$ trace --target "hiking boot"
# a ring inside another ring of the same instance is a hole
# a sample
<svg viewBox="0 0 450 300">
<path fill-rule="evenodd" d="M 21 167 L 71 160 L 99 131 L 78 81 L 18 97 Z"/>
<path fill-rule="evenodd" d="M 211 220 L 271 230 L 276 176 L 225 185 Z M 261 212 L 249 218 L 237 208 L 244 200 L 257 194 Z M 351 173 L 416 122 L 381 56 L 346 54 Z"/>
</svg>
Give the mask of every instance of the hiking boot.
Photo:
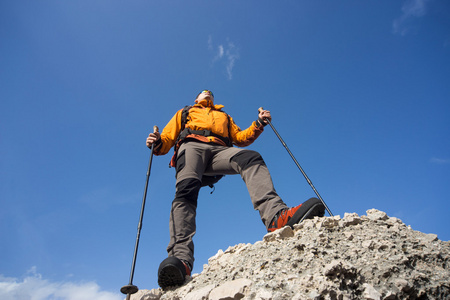
<svg viewBox="0 0 450 300">
<path fill-rule="evenodd" d="M 319 199 L 315 198 L 311 198 L 300 205 L 289 209 L 284 209 L 277 213 L 269 225 L 268 232 L 272 232 L 285 226 L 289 226 L 293 229 L 293 225 L 299 223 L 305 219 L 311 219 L 316 216 L 320 217 L 324 216 L 325 211 L 325 207 Z"/>
<path fill-rule="evenodd" d="M 189 263 L 181 260 L 175 257 L 167 257 L 160 265 L 158 271 L 158 283 L 160 287 L 164 289 L 171 286 L 181 286 L 185 281 L 185 276 L 191 276 L 191 271 Z"/>
</svg>

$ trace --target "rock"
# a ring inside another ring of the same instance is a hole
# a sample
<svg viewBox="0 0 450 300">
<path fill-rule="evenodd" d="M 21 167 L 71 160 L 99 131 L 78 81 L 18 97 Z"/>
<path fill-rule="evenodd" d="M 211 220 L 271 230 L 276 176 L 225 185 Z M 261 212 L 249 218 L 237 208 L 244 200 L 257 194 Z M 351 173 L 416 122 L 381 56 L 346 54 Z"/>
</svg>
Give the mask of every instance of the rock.
<svg viewBox="0 0 450 300">
<path fill-rule="evenodd" d="M 410 286 L 409 282 L 404 279 L 398 279 L 394 281 L 397 288 L 401 291 L 403 291 L 408 292 L 411 288 L 411 284 Z"/>
<path fill-rule="evenodd" d="M 254 244 L 240 244 L 230 247 L 224 251 L 220 250 L 205 264 L 201 273 L 194 276 L 181 287 L 168 289 L 142 290 L 132 296 L 130 300 L 191 300 L 246 299 L 266 300 L 289 299 L 381 299 L 385 300 L 404 299 L 450 299 L 450 286 L 447 281 L 450 276 L 450 243 L 439 240 L 435 234 L 427 234 L 412 230 L 400 220 L 376 209 L 369 209 L 366 216 L 359 216 L 354 213 L 346 213 L 342 219 L 338 216 L 309 219 L 295 225 L 293 229 L 286 227 L 265 235 L 262 239 Z"/>
<path fill-rule="evenodd" d="M 363 298 L 369 300 L 380 300 L 382 295 L 371 285 L 366 283 L 364 284 L 363 285 L 364 289 Z"/>
<path fill-rule="evenodd" d="M 381 220 L 383 221 L 388 219 L 388 217 L 386 213 L 378 210 L 376 209 L 371 209 L 366 211 L 367 215 L 368 218 L 375 221 L 377 220 Z"/>
<path fill-rule="evenodd" d="M 247 287 L 251 285 L 252 281 L 248 279 L 239 279 L 223 283 L 218 287 L 212 290 L 209 296 L 209 300 L 235 300 L 244 298 L 245 294 L 244 293 Z"/>
<path fill-rule="evenodd" d="M 144 290 L 140 290 L 136 293 L 131 295 L 130 300 L 156 300 L 160 299 L 162 292 L 160 289 L 156 289 L 148 290 L 142 289 Z"/>
<path fill-rule="evenodd" d="M 422 241 L 426 244 L 427 243 L 433 242 L 438 240 L 438 238 L 436 234 L 425 234 L 419 239 Z"/>
<path fill-rule="evenodd" d="M 345 213 L 344 216 L 344 218 L 340 220 L 340 226 L 346 227 L 347 226 L 356 225 L 360 223 L 361 222 L 361 218 L 355 213 Z"/>
<path fill-rule="evenodd" d="M 208 298 L 211 292 L 215 287 L 215 285 L 213 284 L 207 286 L 191 292 L 186 294 L 184 297 L 184 300 L 206 300 L 211 298 Z"/>
<path fill-rule="evenodd" d="M 267 234 L 263 237 L 263 241 L 268 242 L 286 238 L 293 237 L 294 235 L 294 233 L 292 229 L 288 226 L 287 226 Z"/>
<path fill-rule="evenodd" d="M 266 290 L 261 290 L 259 291 L 258 291 L 256 296 L 255 299 L 258 300 L 273 300 L 273 297 L 271 292 Z"/>
</svg>

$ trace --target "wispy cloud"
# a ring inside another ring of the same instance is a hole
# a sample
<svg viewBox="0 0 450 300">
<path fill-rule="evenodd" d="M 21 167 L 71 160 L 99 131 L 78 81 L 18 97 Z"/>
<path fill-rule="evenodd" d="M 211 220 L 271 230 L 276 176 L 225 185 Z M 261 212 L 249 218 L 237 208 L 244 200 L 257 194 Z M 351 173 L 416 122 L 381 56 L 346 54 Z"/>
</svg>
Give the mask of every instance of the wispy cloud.
<svg viewBox="0 0 450 300">
<path fill-rule="evenodd" d="M 224 54 L 224 49 L 223 45 L 219 45 L 217 48 L 217 52 L 213 59 L 213 62 L 215 62 L 223 58 Z"/>
<path fill-rule="evenodd" d="M 409 31 L 411 27 L 411 22 L 416 18 L 424 16 L 426 12 L 426 4 L 431 0 L 408 0 L 403 3 L 402 9 L 402 15 L 393 21 L 393 31 L 395 34 L 406 35 Z"/>
<path fill-rule="evenodd" d="M 439 164 L 450 164 L 450 159 L 446 159 L 438 158 L 432 157 L 434 158 L 431 158 L 430 162 L 432 163 Z"/>
<path fill-rule="evenodd" d="M 225 53 L 227 60 L 226 68 L 228 77 L 231 81 L 232 77 L 232 71 L 235 64 L 235 61 L 239 58 L 239 54 L 238 50 L 234 44 L 233 42 L 228 41 L 228 47 Z"/>
<path fill-rule="evenodd" d="M 239 59 L 239 50 L 237 46 L 231 41 L 227 39 L 226 43 L 215 46 L 212 39 L 212 36 L 208 36 L 208 48 L 214 55 L 212 59 L 212 65 L 220 61 L 224 63 L 227 77 L 230 81 L 233 77 L 233 69 L 237 60 Z"/>
<path fill-rule="evenodd" d="M 74 282 L 52 282 L 42 278 L 42 276 L 36 272 L 36 267 L 32 267 L 24 279 L 6 277 L 0 274 L 0 299 L 19 300 L 23 299 L 44 300 L 56 299 L 61 300 L 90 300 L 94 299 L 99 300 L 121 300 L 125 297 L 118 293 L 113 293 L 105 291 L 101 291 L 99 286 L 94 282 L 72 283 Z"/>
</svg>

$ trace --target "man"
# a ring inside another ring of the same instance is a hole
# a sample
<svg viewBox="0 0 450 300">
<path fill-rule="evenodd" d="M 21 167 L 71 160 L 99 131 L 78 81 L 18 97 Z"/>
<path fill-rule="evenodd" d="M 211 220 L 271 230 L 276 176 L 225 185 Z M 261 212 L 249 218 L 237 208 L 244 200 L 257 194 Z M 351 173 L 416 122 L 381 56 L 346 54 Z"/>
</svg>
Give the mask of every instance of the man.
<svg viewBox="0 0 450 300">
<path fill-rule="evenodd" d="M 246 130 L 241 130 L 234 122 L 232 118 L 222 111 L 223 105 L 214 105 L 214 94 L 207 89 L 197 95 L 194 105 L 178 111 L 169 122 L 160 134 L 156 132 L 149 134 L 146 143 L 149 148 L 154 144 L 154 155 L 164 155 L 175 145 L 175 152 L 170 165 L 176 168 L 176 191 L 170 215 L 170 242 L 167 249 L 169 257 L 161 263 L 158 272 L 158 283 L 163 288 L 180 285 L 184 283 L 186 275 L 190 275 L 194 260 L 194 252 L 193 237 L 196 231 L 196 225 L 195 221 L 198 195 L 201 186 L 208 185 L 207 180 L 217 176 L 233 174 L 240 174 L 247 186 L 254 209 L 259 211 L 261 219 L 269 232 L 287 226 L 292 226 L 304 219 L 324 215 L 325 207 L 318 199 L 312 198 L 296 207 L 290 208 L 285 204 L 275 191 L 269 171 L 259 152 L 233 147 L 233 145 L 241 147 L 250 145 L 262 133 L 267 122 L 266 119 L 271 120 L 270 111 L 264 110 L 259 113 L 258 118 Z"/>
</svg>

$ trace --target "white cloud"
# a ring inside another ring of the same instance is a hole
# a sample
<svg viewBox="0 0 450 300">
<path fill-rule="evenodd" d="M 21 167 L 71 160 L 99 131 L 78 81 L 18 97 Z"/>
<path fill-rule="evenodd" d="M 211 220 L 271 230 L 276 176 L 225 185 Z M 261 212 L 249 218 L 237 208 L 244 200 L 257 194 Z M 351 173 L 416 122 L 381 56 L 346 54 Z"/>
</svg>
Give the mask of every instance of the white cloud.
<svg viewBox="0 0 450 300">
<path fill-rule="evenodd" d="M 393 25 L 393 31 L 397 34 L 404 35 L 410 30 L 411 22 L 414 18 L 418 18 L 425 15 L 427 2 L 431 0 L 407 0 L 402 7 L 402 15 L 398 18 L 394 20 Z"/>
<path fill-rule="evenodd" d="M 227 60 L 226 67 L 228 78 L 230 81 L 232 78 L 232 71 L 235 64 L 235 62 L 239 57 L 238 49 L 236 47 L 233 42 L 228 42 L 228 47 L 226 52 L 226 56 Z"/>
<path fill-rule="evenodd" d="M 219 45 L 218 48 L 218 53 L 216 57 L 216 61 L 218 59 L 221 59 L 223 57 L 224 53 L 224 49 L 223 45 Z"/>
<path fill-rule="evenodd" d="M 228 79 L 231 80 L 233 76 L 233 69 L 235 65 L 237 59 L 239 59 L 239 50 L 234 43 L 228 40 L 226 44 L 221 44 L 216 47 L 213 44 L 212 38 L 210 35 L 208 38 L 208 50 L 215 52 L 214 56 L 212 60 L 212 65 L 219 61 L 223 61 L 225 65 L 226 74 Z"/>
<path fill-rule="evenodd" d="M 36 269 L 34 266 L 23 279 L 6 277 L 0 274 L 0 299 L 17 300 L 90 300 L 94 299 L 99 300 L 120 300 L 124 299 L 124 296 L 118 293 L 114 293 L 105 291 L 101 291 L 99 286 L 94 282 L 84 282 L 80 283 L 68 282 L 51 282 L 48 280 L 42 278 L 42 275 L 36 273 Z"/>
</svg>

